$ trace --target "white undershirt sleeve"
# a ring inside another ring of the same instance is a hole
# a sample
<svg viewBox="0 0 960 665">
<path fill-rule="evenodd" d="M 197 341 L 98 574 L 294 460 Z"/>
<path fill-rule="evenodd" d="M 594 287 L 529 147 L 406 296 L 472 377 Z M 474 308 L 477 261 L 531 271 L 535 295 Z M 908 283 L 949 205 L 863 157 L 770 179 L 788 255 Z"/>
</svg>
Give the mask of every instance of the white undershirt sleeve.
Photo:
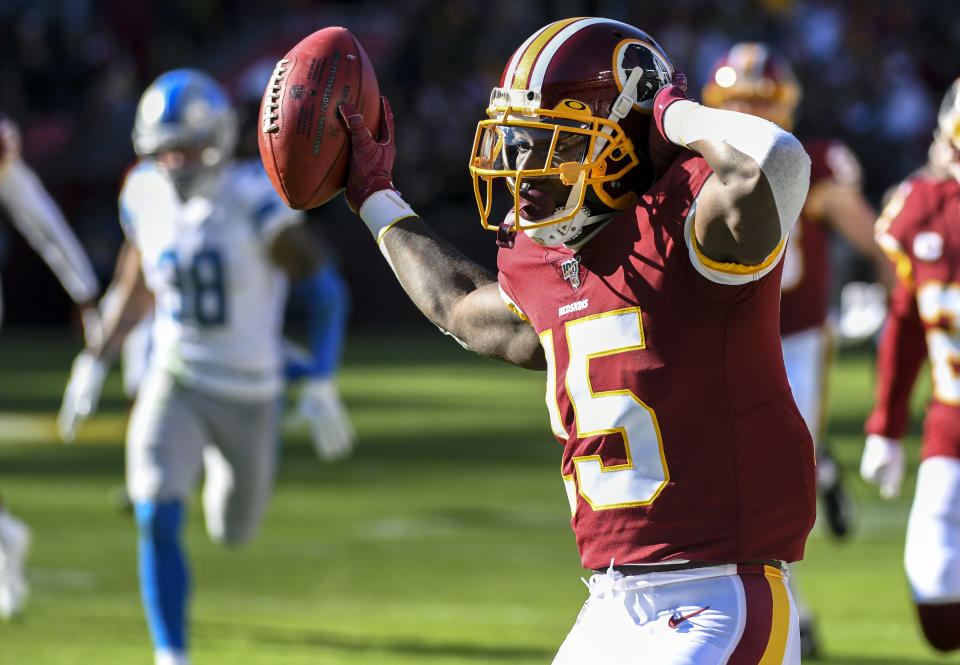
<svg viewBox="0 0 960 665">
<path fill-rule="evenodd" d="M 681 100 L 670 105 L 664 115 L 664 130 L 669 140 L 685 147 L 701 139 L 724 142 L 753 159 L 761 168 L 773 192 L 781 227 L 781 238 L 785 238 L 801 212 L 809 189 L 810 160 L 800 142 L 791 134 L 773 123 L 759 117 L 737 112 L 706 107 L 689 100 Z"/>
<path fill-rule="evenodd" d="M 85 251 L 66 221 L 60 209 L 43 186 L 36 174 L 22 160 L 16 159 L 4 170 L 0 182 L 0 203 L 9 213 L 12 222 L 27 241 L 54 273 L 70 296 L 75 302 L 80 303 L 93 300 L 99 291 L 99 283 Z"/>
</svg>

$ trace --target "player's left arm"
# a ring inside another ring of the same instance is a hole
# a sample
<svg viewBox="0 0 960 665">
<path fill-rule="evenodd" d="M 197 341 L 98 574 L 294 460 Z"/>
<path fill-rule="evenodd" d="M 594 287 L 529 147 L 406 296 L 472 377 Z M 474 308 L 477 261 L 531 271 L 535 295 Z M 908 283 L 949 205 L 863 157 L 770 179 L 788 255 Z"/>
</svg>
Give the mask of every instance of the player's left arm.
<svg viewBox="0 0 960 665">
<path fill-rule="evenodd" d="M 810 160 L 800 143 L 794 136 L 769 121 L 742 113 L 705 107 L 684 97 L 686 80 L 680 75 L 672 84 L 660 90 L 654 102 L 654 121 L 651 128 L 655 138 L 688 148 L 702 155 L 713 172 L 698 195 L 694 224 L 696 240 L 700 252 L 714 262 L 747 266 L 766 266 L 782 249 L 783 242 L 800 213 L 809 187 Z"/>
<path fill-rule="evenodd" d="M 339 393 L 337 379 L 348 314 L 348 290 L 336 267 L 325 255 L 319 243 L 301 223 L 290 223 L 277 232 L 270 246 L 271 259 L 293 280 L 292 297 L 305 305 L 307 322 L 307 336 L 310 348 L 306 351 L 288 342 L 285 346 L 285 374 L 287 381 L 299 381 L 299 393 L 294 418 L 307 427 L 317 455 L 326 461 L 344 457 L 352 451 L 357 435 Z"/>
<path fill-rule="evenodd" d="M 805 217 L 814 221 L 822 221 L 838 233 L 860 254 L 871 262 L 876 280 L 881 283 L 888 294 L 893 291 L 895 279 L 887 257 L 874 238 L 874 226 L 878 213 L 864 196 L 860 179 L 860 166 L 852 152 L 841 143 L 833 142 L 828 149 L 827 160 L 831 165 L 832 175 L 818 180 L 811 185 L 803 210 Z"/>
<path fill-rule="evenodd" d="M 74 360 L 57 419 L 57 427 L 62 439 L 69 442 L 74 439 L 80 423 L 96 411 L 105 378 L 112 362 L 120 353 L 124 340 L 133 328 L 154 305 L 154 299 L 145 282 L 141 267 L 141 255 L 131 242 L 126 241 L 119 252 L 114 278 L 101 302 L 103 333 L 99 339 L 88 341 L 86 347 Z"/>
</svg>

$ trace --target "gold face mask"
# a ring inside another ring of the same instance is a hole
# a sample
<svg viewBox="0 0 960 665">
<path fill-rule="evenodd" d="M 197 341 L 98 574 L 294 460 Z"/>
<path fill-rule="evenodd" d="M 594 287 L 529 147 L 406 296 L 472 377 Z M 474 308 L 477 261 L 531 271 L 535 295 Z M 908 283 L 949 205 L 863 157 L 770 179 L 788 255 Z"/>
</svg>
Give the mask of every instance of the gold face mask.
<svg viewBox="0 0 960 665">
<path fill-rule="evenodd" d="M 615 121 L 594 116 L 588 106 L 576 100 L 564 99 L 552 110 L 539 108 L 540 96 L 537 91 L 494 88 L 487 111 L 489 119 L 479 121 L 469 166 L 482 225 L 489 230 L 499 230 L 500 222 L 491 220 L 494 181 L 502 177 L 513 199 L 513 228 L 519 232 L 568 222 L 581 210 L 588 187 L 592 187 L 602 202 L 612 208 L 623 208 L 623 202 L 610 196 L 603 188 L 603 184 L 620 178 L 639 162 L 632 143 Z M 530 188 L 549 194 L 557 204 L 551 212 L 534 220 L 521 217 L 522 196 Z M 617 171 L 608 173 L 608 158 L 617 163 Z"/>
</svg>

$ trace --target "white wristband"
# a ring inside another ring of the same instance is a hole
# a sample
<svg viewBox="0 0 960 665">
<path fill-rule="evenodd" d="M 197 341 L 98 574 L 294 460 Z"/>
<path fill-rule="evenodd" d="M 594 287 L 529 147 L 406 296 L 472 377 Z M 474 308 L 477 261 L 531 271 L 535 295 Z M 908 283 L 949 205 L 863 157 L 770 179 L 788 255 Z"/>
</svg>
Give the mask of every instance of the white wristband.
<svg viewBox="0 0 960 665">
<path fill-rule="evenodd" d="M 397 222 L 402 219 L 416 215 L 412 208 L 401 197 L 397 191 L 386 189 L 374 193 L 366 199 L 359 209 L 359 214 L 374 236 L 379 244 L 385 232 Z"/>
</svg>

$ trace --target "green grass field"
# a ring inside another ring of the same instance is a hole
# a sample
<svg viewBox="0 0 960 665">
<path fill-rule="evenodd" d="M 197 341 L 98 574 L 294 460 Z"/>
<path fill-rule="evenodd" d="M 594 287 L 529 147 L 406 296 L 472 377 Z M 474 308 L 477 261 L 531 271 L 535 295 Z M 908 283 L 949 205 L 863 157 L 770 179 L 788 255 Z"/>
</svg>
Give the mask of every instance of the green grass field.
<svg viewBox="0 0 960 665">
<path fill-rule="evenodd" d="M 361 439 L 353 458 L 333 464 L 319 463 L 304 435 L 288 434 L 275 495 L 262 532 L 253 545 L 232 552 L 207 542 L 197 500 L 192 503 L 187 539 L 194 572 L 193 649 L 194 664 L 417 664 L 549 663 L 586 597 L 559 471 L 560 448 L 549 432 L 541 375 L 471 356 L 439 333 L 417 339 L 352 337 L 346 350 L 341 387 Z M 122 437 L 126 411 L 116 372 L 110 377 L 99 415 L 84 426 L 75 445 L 56 443 L 52 422 L 77 342 L 64 337 L 3 331 L 0 340 L 0 485 L 9 507 L 33 526 L 35 540 L 30 562 L 32 597 L 26 616 L 0 626 L 0 665 L 151 664 L 152 655 L 137 595 L 133 518 L 112 504 L 111 493 L 123 479 Z M 866 350 L 841 354 L 834 382 L 830 436 L 858 505 L 858 527 L 851 540 L 836 542 L 819 523 L 808 542 L 807 560 L 797 568 L 804 594 L 818 612 L 823 654 L 817 662 L 835 665 L 903 665 L 960 662 L 960 657 L 938 657 L 919 639 L 900 562 L 913 476 L 899 501 L 883 502 L 856 475 L 863 419 L 871 399 L 871 359 Z M 915 470 L 917 427 L 908 447 Z"/>
</svg>

